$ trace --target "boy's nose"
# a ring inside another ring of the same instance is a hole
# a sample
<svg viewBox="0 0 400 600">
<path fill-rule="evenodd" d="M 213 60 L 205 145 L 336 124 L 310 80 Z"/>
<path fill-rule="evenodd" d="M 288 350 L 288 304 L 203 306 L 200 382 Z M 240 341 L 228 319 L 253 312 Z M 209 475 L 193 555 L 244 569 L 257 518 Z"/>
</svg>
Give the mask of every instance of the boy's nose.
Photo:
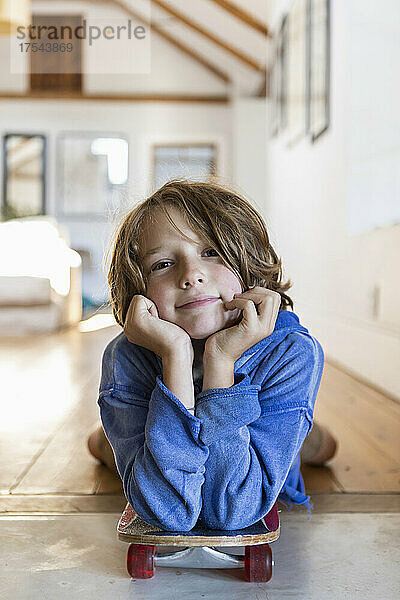
<svg viewBox="0 0 400 600">
<path fill-rule="evenodd" d="M 206 276 L 204 272 L 199 268 L 195 265 L 184 265 L 181 270 L 180 277 L 180 287 L 186 288 L 189 285 L 193 286 L 194 285 L 202 284 L 206 283 Z"/>
<path fill-rule="evenodd" d="M 190 285 L 192 286 L 197 284 L 198 283 L 204 283 L 204 282 L 203 278 L 199 276 L 198 278 L 190 278 L 189 280 L 187 277 L 185 281 L 184 279 L 184 286 L 182 287 L 188 287 L 186 286 Z"/>
</svg>

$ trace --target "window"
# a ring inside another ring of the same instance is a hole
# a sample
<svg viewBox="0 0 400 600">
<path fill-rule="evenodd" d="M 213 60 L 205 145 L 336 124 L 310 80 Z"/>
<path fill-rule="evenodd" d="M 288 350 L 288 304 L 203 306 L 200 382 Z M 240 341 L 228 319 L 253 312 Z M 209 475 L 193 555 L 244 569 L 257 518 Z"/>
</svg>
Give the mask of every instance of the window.
<svg viewBox="0 0 400 600">
<path fill-rule="evenodd" d="M 169 180 L 173 178 L 185 178 L 202 181 L 206 180 L 211 176 L 216 174 L 216 147 L 212 144 L 184 144 L 180 145 L 159 145 L 155 147 L 154 154 L 154 183 L 157 189 Z"/>
</svg>

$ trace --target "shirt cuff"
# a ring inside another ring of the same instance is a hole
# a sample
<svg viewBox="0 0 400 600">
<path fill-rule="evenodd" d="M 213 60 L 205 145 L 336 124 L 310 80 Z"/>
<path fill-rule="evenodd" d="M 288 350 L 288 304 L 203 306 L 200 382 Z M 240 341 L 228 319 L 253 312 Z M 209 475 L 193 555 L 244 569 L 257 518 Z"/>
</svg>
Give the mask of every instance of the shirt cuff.
<svg viewBox="0 0 400 600">
<path fill-rule="evenodd" d="M 159 375 L 156 379 L 156 384 L 149 403 L 149 409 L 146 424 L 145 432 L 148 434 L 156 432 L 159 437 L 162 431 L 173 440 L 185 446 L 194 442 L 199 443 L 200 420 L 196 416 L 192 415 L 179 399 L 169 390 L 162 381 Z"/>
<path fill-rule="evenodd" d="M 258 395 L 261 388 L 260 385 L 251 384 L 248 375 L 242 374 L 234 374 L 234 384 L 228 388 L 213 388 L 197 394 L 195 415 L 201 421 L 200 432 L 200 439 L 205 445 L 209 445 L 224 436 L 236 433 L 238 429 L 251 423 L 258 419 L 261 414 L 261 409 Z"/>
</svg>

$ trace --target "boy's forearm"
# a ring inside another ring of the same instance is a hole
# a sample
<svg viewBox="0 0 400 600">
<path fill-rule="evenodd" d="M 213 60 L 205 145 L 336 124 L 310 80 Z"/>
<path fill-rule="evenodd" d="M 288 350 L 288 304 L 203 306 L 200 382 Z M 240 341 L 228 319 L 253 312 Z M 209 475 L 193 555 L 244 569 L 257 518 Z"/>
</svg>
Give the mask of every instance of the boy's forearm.
<svg viewBox="0 0 400 600">
<path fill-rule="evenodd" d="M 183 350 L 179 350 L 166 356 L 162 360 L 163 370 L 163 383 L 182 403 L 187 408 L 194 407 L 194 388 L 192 376 L 192 360 L 189 353 Z"/>
<path fill-rule="evenodd" d="M 203 376 L 203 384 L 202 391 L 214 388 L 227 388 L 234 385 L 234 363 L 231 361 L 226 361 L 216 357 L 209 358 L 204 355 L 203 360 L 204 373 Z"/>
</svg>

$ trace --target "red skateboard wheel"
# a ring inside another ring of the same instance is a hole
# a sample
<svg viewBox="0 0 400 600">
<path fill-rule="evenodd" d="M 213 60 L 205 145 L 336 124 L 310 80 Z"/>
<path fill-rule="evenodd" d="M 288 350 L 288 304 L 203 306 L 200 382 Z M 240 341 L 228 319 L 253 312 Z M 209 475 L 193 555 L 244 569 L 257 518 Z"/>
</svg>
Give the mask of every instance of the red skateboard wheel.
<svg viewBox="0 0 400 600">
<path fill-rule="evenodd" d="M 260 545 L 246 546 L 245 549 L 244 565 L 245 575 L 245 580 L 249 582 L 268 582 L 272 577 L 272 551 L 269 544 L 262 544 Z"/>
<path fill-rule="evenodd" d="M 154 573 L 154 561 L 155 549 L 154 545 L 146 545 L 130 544 L 128 549 L 127 558 L 127 568 L 131 577 L 135 579 L 147 579 L 153 577 Z"/>
</svg>

